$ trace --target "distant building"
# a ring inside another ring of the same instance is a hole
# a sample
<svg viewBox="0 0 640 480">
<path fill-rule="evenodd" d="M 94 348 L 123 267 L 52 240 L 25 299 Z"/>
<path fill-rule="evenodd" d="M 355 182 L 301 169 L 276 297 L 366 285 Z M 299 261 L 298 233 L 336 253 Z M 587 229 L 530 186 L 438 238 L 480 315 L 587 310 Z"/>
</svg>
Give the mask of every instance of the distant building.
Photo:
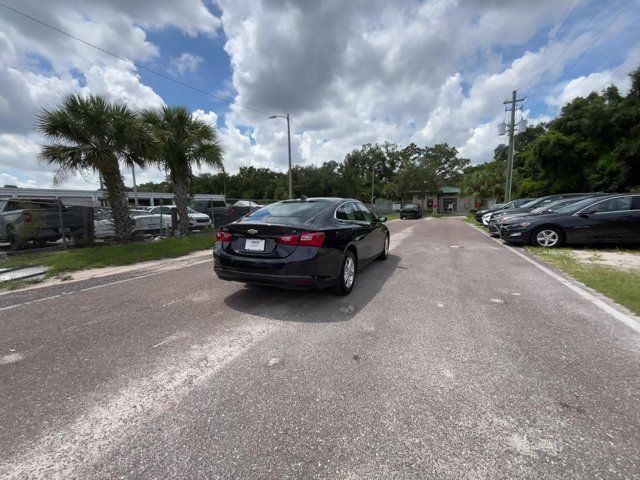
<svg viewBox="0 0 640 480">
<path fill-rule="evenodd" d="M 436 191 L 418 191 L 410 192 L 412 195 L 412 202 L 421 205 L 424 212 L 431 211 L 442 214 L 450 213 L 454 214 L 467 215 L 472 209 L 477 208 L 476 204 L 477 200 L 475 195 L 460 196 L 461 188 L 453 187 L 443 187 Z"/>
<path fill-rule="evenodd" d="M 39 188 L 20 188 L 12 186 L 0 187 L 0 200 L 13 198 L 24 199 L 59 199 L 66 205 L 95 206 L 108 206 L 106 191 L 102 190 L 49 189 Z M 145 206 L 168 205 L 174 204 L 174 193 L 150 192 L 137 192 L 138 206 Z M 193 200 L 225 200 L 225 196 L 216 194 L 197 194 L 193 196 Z M 136 202 L 134 192 L 127 192 L 129 203 L 133 206 Z"/>
</svg>

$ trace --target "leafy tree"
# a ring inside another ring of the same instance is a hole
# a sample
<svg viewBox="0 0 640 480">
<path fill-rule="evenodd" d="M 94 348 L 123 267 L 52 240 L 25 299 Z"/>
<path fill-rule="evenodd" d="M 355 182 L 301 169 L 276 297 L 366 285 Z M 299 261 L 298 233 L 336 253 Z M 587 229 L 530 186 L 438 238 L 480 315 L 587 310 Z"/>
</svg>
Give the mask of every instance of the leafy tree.
<svg viewBox="0 0 640 480">
<path fill-rule="evenodd" d="M 117 241 L 126 241 L 131 238 L 133 225 L 128 213 L 128 204 L 123 177 L 120 170 L 120 163 L 128 165 L 136 164 L 142 167 L 149 155 L 148 146 L 151 142 L 141 125 L 137 114 L 124 105 L 110 102 L 103 97 L 95 95 L 85 97 L 75 94 L 69 94 L 64 98 L 60 107 L 52 110 L 43 109 L 38 116 L 37 128 L 51 143 L 42 147 L 41 156 L 45 161 L 58 167 L 55 182 L 60 181 L 72 172 L 97 172 L 101 175 L 105 185 L 114 223 L 115 237 Z"/>
<path fill-rule="evenodd" d="M 162 168 L 168 171 L 169 177 L 173 187 L 178 215 L 179 231 L 184 235 L 188 234 L 189 222 L 187 210 L 190 184 L 193 177 L 193 166 L 199 167 L 207 165 L 223 169 L 222 149 L 219 144 L 217 132 L 214 127 L 195 117 L 183 106 L 164 106 L 158 109 L 146 110 L 142 113 L 142 118 L 150 130 L 154 140 L 153 145 L 154 152 L 153 161 Z"/>
</svg>

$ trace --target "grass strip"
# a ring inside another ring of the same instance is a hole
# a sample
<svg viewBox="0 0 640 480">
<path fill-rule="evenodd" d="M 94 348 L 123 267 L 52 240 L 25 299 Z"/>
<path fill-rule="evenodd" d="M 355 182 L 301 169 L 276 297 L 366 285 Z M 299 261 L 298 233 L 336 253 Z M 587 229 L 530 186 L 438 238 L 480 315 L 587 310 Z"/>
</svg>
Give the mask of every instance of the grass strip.
<svg viewBox="0 0 640 480">
<path fill-rule="evenodd" d="M 93 268 L 130 265 L 139 262 L 184 256 L 195 251 L 212 248 L 215 243 L 215 232 L 190 235 L 184 238 L 168 238 L 156 241 L 136 242 L 114 245 L 105 245 L 83 248 L 75 248 L 65 251 L 50 253 L 33 253 L 0 260 L 0 268 L 7 268 L 33 266 L 40 265 L 49 267 L 46 277 L 55 276 L 65 272 L 70 272 Z"/>
<path fill-rule="evenodd" d="M 604 295 L 638 315 L 640 315 L 640 270 L 619 268 L 582 262 L 575 257 L 569 249 L 546 249 L 530 247 L 526 247 L 527 251 L 540 259 L 564 272 L 578 281 Z M 599 250 L 594 250 L 596 256 Z"/>
</svg>

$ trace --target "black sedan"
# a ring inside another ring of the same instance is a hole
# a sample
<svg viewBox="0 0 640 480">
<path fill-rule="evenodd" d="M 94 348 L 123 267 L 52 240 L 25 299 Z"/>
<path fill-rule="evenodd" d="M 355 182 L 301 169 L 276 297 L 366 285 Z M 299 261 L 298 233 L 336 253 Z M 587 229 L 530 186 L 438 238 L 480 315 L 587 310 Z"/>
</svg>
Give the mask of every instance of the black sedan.
<svg viewBox="0 0 640 480">
<path fill-rule="evenodd" d="M 411 218 L 417 219 L 422 218 L 423 214 L 422 209 L 419 204 L 411 203 L 407 203 L 400 211 L 400 219 Z"/>
<path fill-rule="evenodd" d="M 533 198 L 520 198 L 522 199 L 511 200 L 513 201 L 503 204 L 497 203 L 487 209 L 479 210 L 475 213 L 475 218 L 478 223 L 483 223 L 482 218 L 484 215 L 503 210 L 518 208 L 535 199 Z"/>
<path fill-rule="evenodd" d="M 592 197 L 566 206 L 549 215 L 518 217 L 503 223 L 500 230 L 500 237 L 510 243 L 529 244 L 545 247 L 557 247 L 564 244 L 613 243 L 620 245 L 627 244 L 640 244 L 640 193 Z"/>
<path fill-rule="evenodd" d="M 288 288 L 314 287 L 318 288 L 333 287 L 336 292 L 346 296 L 354 287 L 356 275 L 366 264 L 375 259 L 386 259 L 389 252 L 390 239 L 389 230 L 384 224 L 386 217 L 379 217 L 357 200 L 334 198 L 305 198 L 278 202 L 262 208 L 222 228 L 217 234 L 217 243 L 214 249 L 214 271 L 220 279 Z"/>
</svg>

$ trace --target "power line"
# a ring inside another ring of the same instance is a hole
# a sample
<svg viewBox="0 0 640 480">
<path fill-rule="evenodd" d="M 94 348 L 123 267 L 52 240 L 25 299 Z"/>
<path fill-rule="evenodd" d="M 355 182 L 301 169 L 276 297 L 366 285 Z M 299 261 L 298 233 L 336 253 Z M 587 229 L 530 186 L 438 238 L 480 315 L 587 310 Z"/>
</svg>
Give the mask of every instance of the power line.
<svg viewBox="0 0 640 480">
<path fill-rule="evenodd" d="M 550 70 L 560 61 L 573 45 L 577 39 L 581 37 L 583 33 L 585 33 L 588 28 L 596 17 L 601 11 L 600 9 L 597 9 L 585 25 L 581 30 L 579 34 L 577 34 L 554 61 L 546 70 Z M 609 0 L 604 0 L 605 5 Z"/>
<path fill-rule="evenodd" d="M 570 75 L 573 71 L 576 66 L 584 57 L 588 53 L 589 53 L 601 38 L 618 19 L 631 4 L 634 0 L 628 0 L 626 4 L 623 7 L 604 28 L 598 33 L 587 49 L 583 51 L 581 55 L 571 64 L 569 68 L 565 74 L 565 77 Z M 561 81 L 557 82 L 549 92 L 546 97 L 550 96 L 560 83 L 562 83 L 562 79 Z"/>
<path fill-rule="evenodd" d="M 573 0 L 573 2 L 569 4 L 562 14 L 558 19 L 553 25 L 548 34 L 549 36 L 554 29 L 556 32 L 560 31 L 566 22 L 569 17 L 573 12 L 579 4 L 581 0 Z M 547 51 L 539 53 L 535 60 L 522 77 L 516 87 L 516 90 L 518 90 L 530 73 Z"/>
<path fill-rule="evenodd" d="M 4 3 L 0 2 L 0 6 L 37 23 L 43 26 L 75 40 L 108 55 L 135 66 L 137 68 L 146 71 L 162 78 L 173 82 L 177 84 L 231 105 L 235 105 L 242 108 L 267 116 L 270 114 L 253 107 L 233 102 L 223 97 L 211 93 L 193 86 L 163 73 L 144 66 L 136 62 L 105 49 L 73 35 L 67 32 L 29 15 Z"/>
</svg>

